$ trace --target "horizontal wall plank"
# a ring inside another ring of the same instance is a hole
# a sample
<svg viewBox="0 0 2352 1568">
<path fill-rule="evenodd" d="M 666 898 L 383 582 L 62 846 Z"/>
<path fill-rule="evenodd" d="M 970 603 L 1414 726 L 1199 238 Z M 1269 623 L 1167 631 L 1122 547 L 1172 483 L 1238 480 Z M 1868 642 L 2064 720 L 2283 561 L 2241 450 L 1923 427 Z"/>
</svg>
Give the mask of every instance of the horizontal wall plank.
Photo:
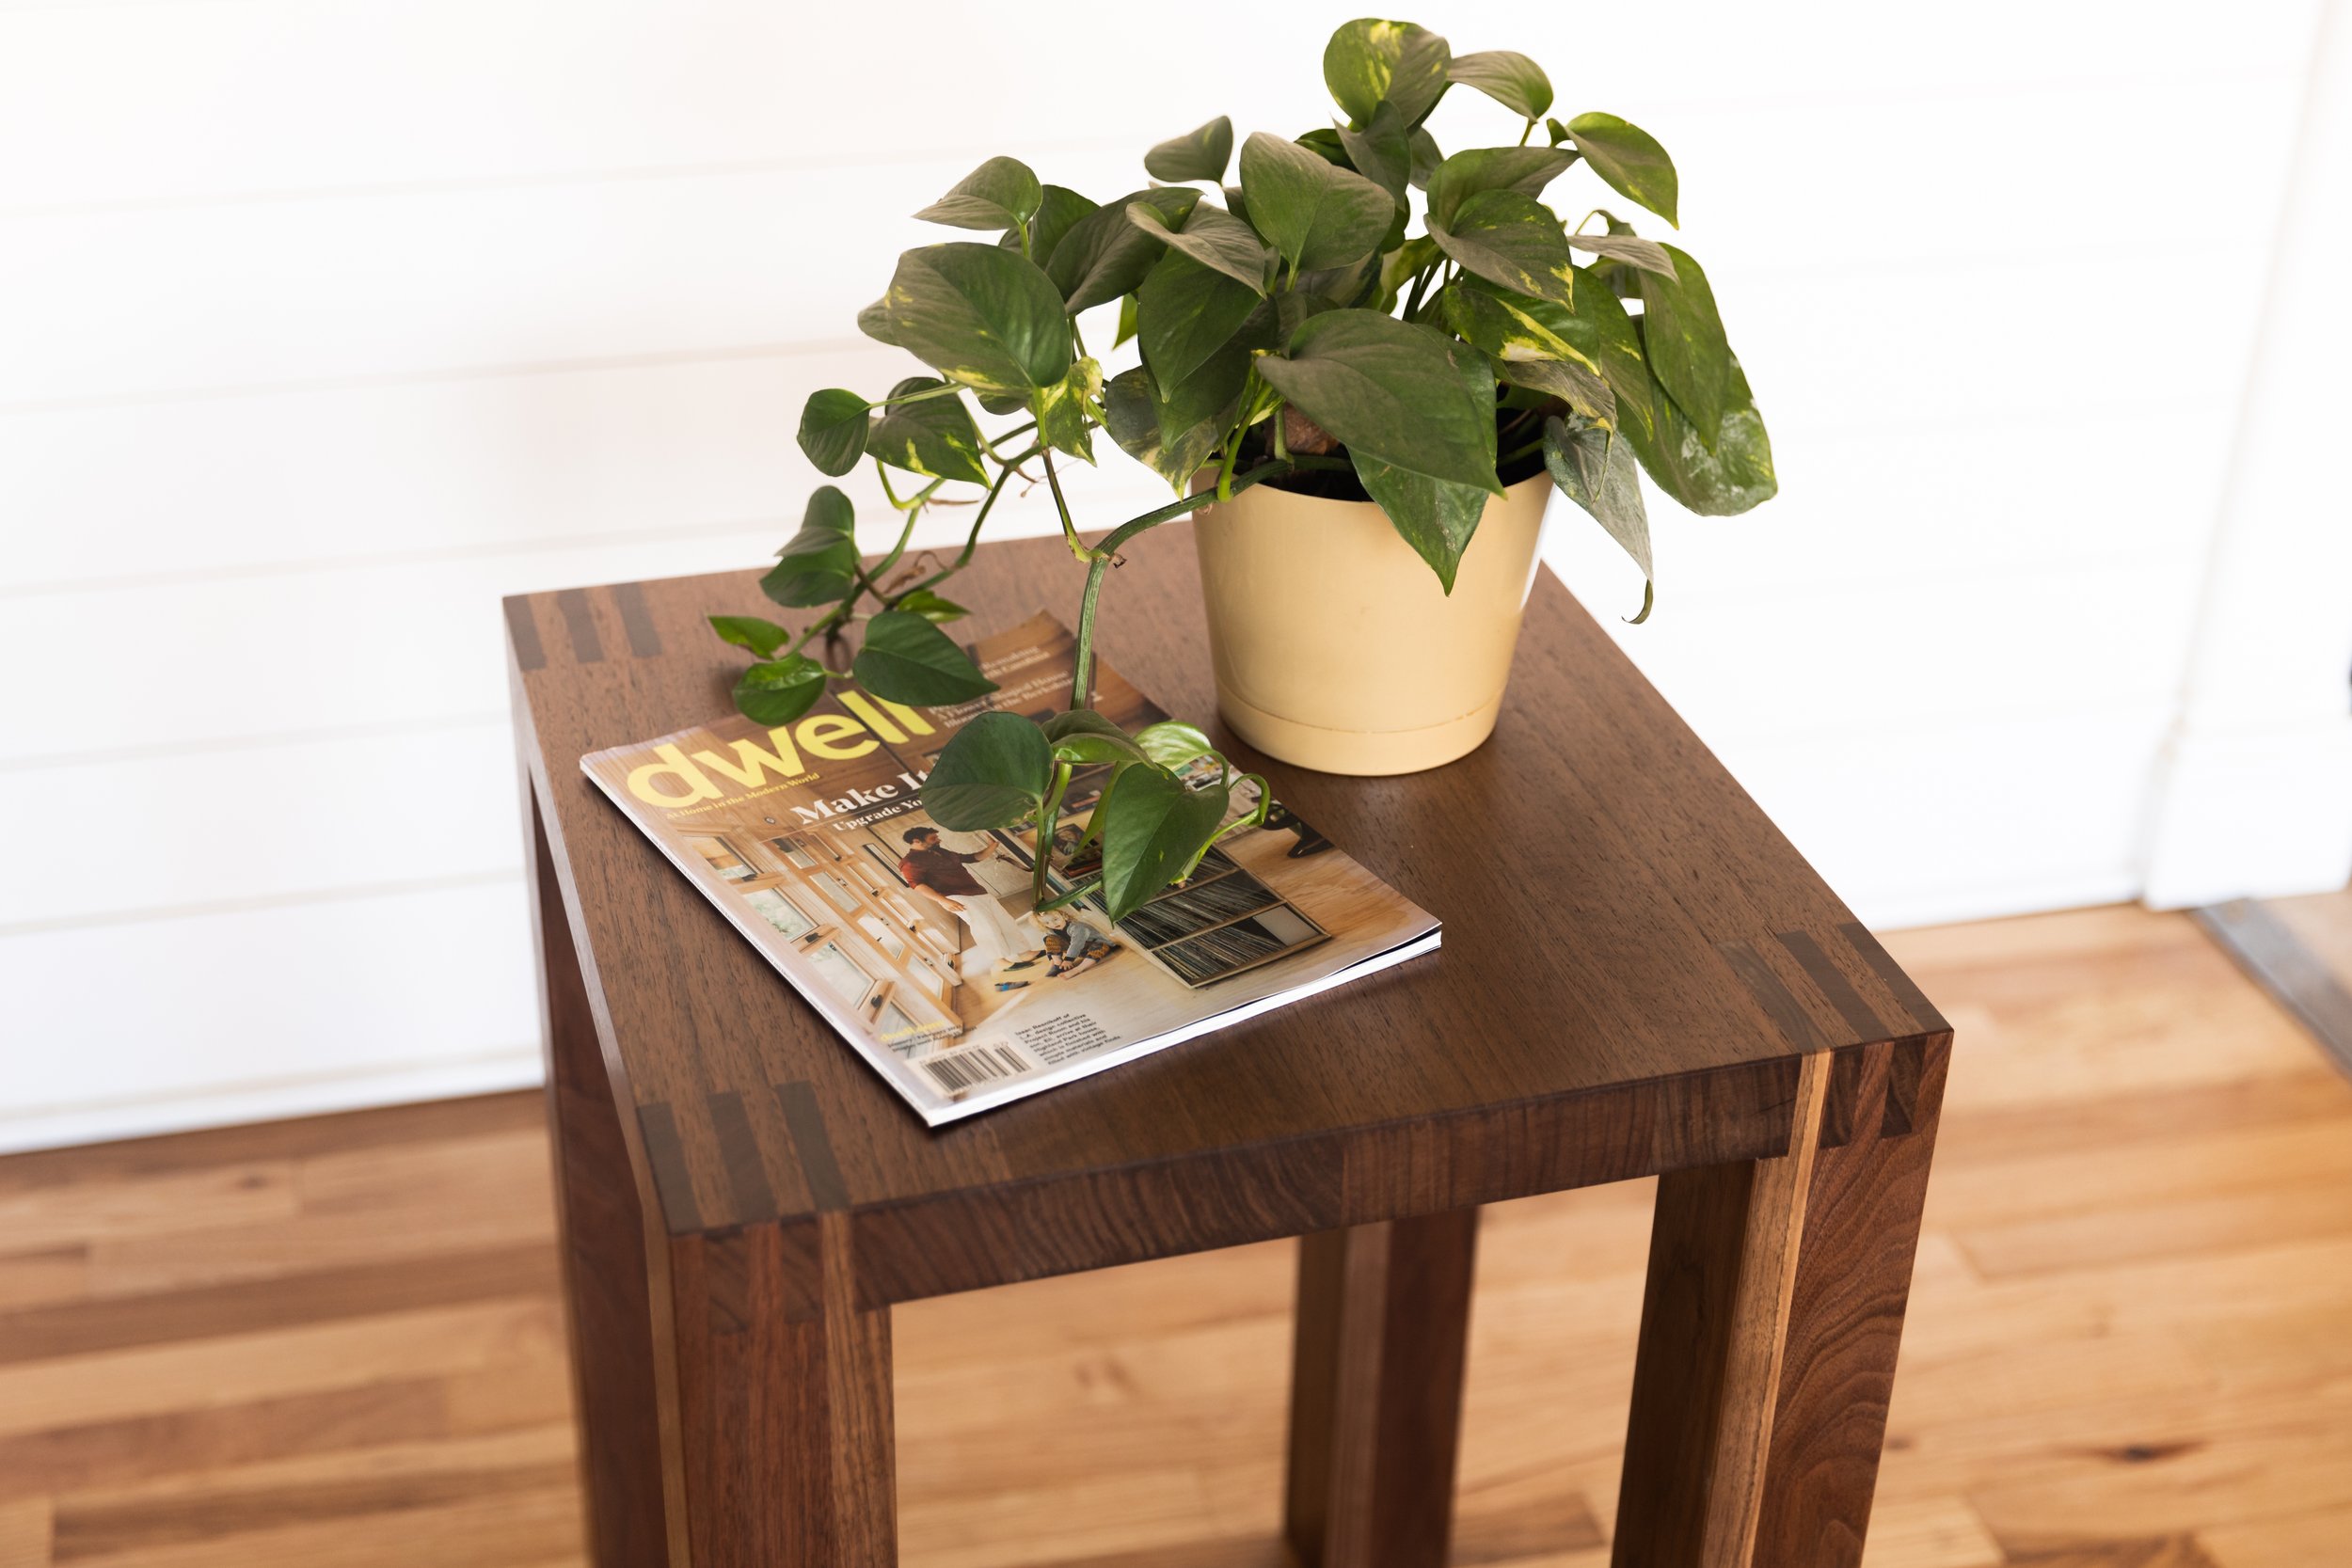
<svg viewBox="0 0 2352 1568">
<path fill-rule="evenodd" d="M 535 1052 L 538 1027 L 524 888 L 518 874 L 480 885 L 326 899 L 140 925 L 97 927 L 0 938 L 0 993 L 9 997 L 11 1042 L 37 1042 L 39 1050 L 10 1050 L 7 1103 L 0 1110 L 0 1146 L 8 1126 L 127 1103 L 161 1105 L 184 1097 L 276 1093 L 373 1076 L 507 1063 Z"/>
<path fill-rule="evenodd" d="M 226 905 L 396 882 L 445 881 L 519 874 L 514 745 L 504 716 L 437 730 L 262 745 L 192 754 L 169 751 L 77 766 L 0 772 L 0 819 L 34 821 L 65 806 L 75 831 L 19 835 L 6 853 L 10 874 L 0 885 L 0 938 L 43 925 L 79 925 L 147 911 Z"/>
<path fill-rule="evenodd" d="M 977 143 L 1030 150 L 1073 139 L 1067 97 L 1053 93 L 971 94 L 973 81 L 1031 79 L 1046 53 L 1058 81 L 1119 86 L 1086 97 L 1083 135 L 1134 150 L 1223 110 L 1244 124 L 1303 125 L 1328 112 L 1315 68 L 1331 19 L 1321 11 L 1226 8 L 1249 26 L 1250 48 L 1218 54 L 1213 72 L 1136 72 L 1131 64 L 1166 43 L 1160 17 L 1108 8 L 1042 46 L 1025 29 L 980 26 L 942 0 L 895 8 L 893 29 L 953 44 L 894 55 L 884 77 L 866 69 L 877 42 L 870 13 L 723 0 L 691 8 L 546 0 L 321 5 L 312 0 L 213 0 L 213 4 L 0 7 L 0 207 L 193 199 L 238 193 L 535 176 L 755 160 L 913 160 L 935 155 L 943 139 L 935 117 L 914 107 L 956 102 Z M 1606 107 L 1661 132 L 1690 104 L 1807 103 L 1842 112 L 2039 87 L 2079 94 L 2152 79 L 2176 87 L 2287 71 L 2312 30 L 2308 2 L 2243 7 L 2222 29 L 2187 0 L 2137 7 L 2126 23 L 2102 6 L 2008 0 L 1958 12 L 1891 15 L 1867 0 L 1769 8 L 1715 0 L 1683 6 L 1676 24 L 1707 47 L 1657 50 L 1657 18 L 1639 9 L 1500 14 L 1464 0 L 1434 0 L 1414 13 L 1465 49 L 1516 47 L 1548 63 L 1572 108 Z M 1440 131 L 1475 122 L 1444 105 Z M 1215 9 L 1201 13 L 1203 37 L 1218 34 Z"/>
<path fill-rule="evenodd" d="M 2121 702 L 2172 702 L 2191 630 L 2200 574 L 2191 558 L 2117 559 L 2049 563 L 2038 570 L 1803 587 L 1785 580 L 1751 590 L 1710 563 L 1695 591 L 1668 578 L 1646 624 L 1623 623 L 1641 605 L 1639 574 L 1604 552 L 1614 547 L 1581 514 L 1560 501 L 1552 520 L 1564 554 L 1574 552 L 1564 578 L 1580 590 L 1625 651 L 1710 746 L 1751 736 L 1878 733 L 1923 714 L 1942 720 L 2039 712 Z M 1703 542 L 1677 541 L 1681 556 L 1699 557 Z"/>
<path fill-rule="evenodd" d="M 244 396 L 104 404 L 0 417 L 0 489 L 14 515 L 36 520 L 0 559 L 0 595 L 99 582 L 218 575 L 578 545 L 605 538 L 770 531 L 780 545 L 822 477 L 791 439 L 805 398 L 819 388 L 847 385 L 878 396 L 916 367 L 902 352 L 874 343 L 844 350 L 294 389 Z M 1100 479 L 1082 470 L 1067 479 L 1088 501 L 1087 521 L 1104 527 L 1167 497 L 1161 483 L 1103 440 Z M 851 493 L 875 549 L 888 542 L 892 516 L 867 467 L 833 482 Z M 1048 496 L 1023 497 L 1016 483 L 994 515 L 1004 525 L 1050 513 Z M 943 528 L 968 528 L 969 510 L 940 509 Z M 191 527 L 191 515 L 232 516 L 234 527 Z"/>
<path fill-rule="evenodd" d="M 105 209 L 10 219 L 0 265 L 10 312 L 0 320 L 0 406 L 653 355 L 703 355 L 852 339 L 854 312 L 882 292 L 898 250 L 952 235 L 904 216 L 965 171 L 962 155 L 916 166 L 691 170 L 657 178 L 391 190 L 283 201 Z M 2229 138 L 2168 142 L 2179 93 L 2137 89 L 2130 112 L 2077 90 L 1986 103 L 1956 137 L 1953 104 L 1874 109 L 1869 135 L 1852 136 L 1820 108 L 1722 107 L 1680 129 L 1677 156 L 1716 185 L 1687 189 L 1689 248 L 1708 264 L 1762 391 L 1788 387 L 1791 356 L 1767 352 L 1760 332 L 1812 347 L 1856 339 L 1872 377 L 1845 387 L 1848 407 L 1873 380 L 1932 395 L 1947 388 L 1971 409 L 2041 407 L 2078 386 L 2072 377 L 2021 374 L 2015 356 L 1985 353 L 1988 329 L 2023 330 L 2041 301 L 2065 307 L 2052 361 L 2108 368 L 2107 339 L 2141 340 L 2111 372 L 2123 378 L 2169 339 L 2145 326 L 2178 303 L 2182 213 L 2222 209 L 2244 216 L 2201 236 L 2200 272 L 2220 278 L 2269 243 L 2294 109 L 2286 83 L 2216 86 L 2201 108 L 2241 128 Z M 1136 183 L 1133 154 L 1086 151 L 1051 165 L 1067 183 L 1104 196 Z M 2016 170 L 2044 166 L 2048 145 L 2081 141 L 2074 155 L 2121 171 L 2089 202 L 2072 182 L 2018 179 Z M 1839 146 L 1835 190 L 1793 179 L 1781 150 L 1829 140 Z M 2217 288 L 2201 296 L 2200 342 L 2233 356 L 2237 300 Z M 1581 168 L 1548 193 L 1565 210 L 1616 200 Z M 2007 268 L 1960 277 L 1971 263 L 2003 260 Z"/>
<path fill-rule="evenodd" d="M 23 671 L 55 664 L 58 648 L 72 650 L 71 675 L 11 681 L 0 697 L 0 768 L 259 737 L 291 739 L 312 728 L 340 731 L 497 718 L 508 707 L 501 594 L 760 565 L 788 531 L 770 522 L 740 533 L 696 534 L 541 551 L 341 565 L 310 572 L 234 577 L 209 583 L 194 596 L 179 582 L 138 582 L 21 598 L 0 621 L 0 662 L 45 650 Z M 1040 604 L 1073 619 L 1084 575 L 1074 564 L 1064 580 L 1041 586 Z M 743 601 L 712 610 L 780 614 L 747 581 Z M 1024 511 L 1027 532 L 1051 531 L 1051 515 Z M 723 683 L 713 678 L 712 711 L 728 704 Z M 169 657 L 167 690 L 159 687 L 158 653 Z M 942 517 L 936 534 L 967 525 Z M 120 627 L 143 622 L 134 639 Z"/>
<path fill-rule="evenodd" d="M 1971 721 L 1937 715 L 1872 715 L 1836 732 L 1795 736 L 1745 736 L 1716 744 L 1716 753 L 1864 922 L 1875 927 L 1925 925 L 2125 900 L 2137 896 L 2146 782 L 2172 714 L 2169 702 L 1991 718 Z"/>
</svg>

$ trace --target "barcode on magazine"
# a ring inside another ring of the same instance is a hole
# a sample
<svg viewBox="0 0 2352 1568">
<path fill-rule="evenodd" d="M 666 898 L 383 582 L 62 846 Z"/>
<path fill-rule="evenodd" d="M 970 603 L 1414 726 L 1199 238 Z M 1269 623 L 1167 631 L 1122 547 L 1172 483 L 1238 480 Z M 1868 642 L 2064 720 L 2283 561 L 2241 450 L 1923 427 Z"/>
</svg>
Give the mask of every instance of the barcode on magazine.
<svg viewBox="0 0 2352 1568">
<path fill-rule="evenodd" d="M 1009 1045 L 975 1046 L 916 1062 L 945 1092 L 954 1093 L 996 1081 L 1019 1076 L 1031 1070 L 1034 1065 Z"/>
</svg>

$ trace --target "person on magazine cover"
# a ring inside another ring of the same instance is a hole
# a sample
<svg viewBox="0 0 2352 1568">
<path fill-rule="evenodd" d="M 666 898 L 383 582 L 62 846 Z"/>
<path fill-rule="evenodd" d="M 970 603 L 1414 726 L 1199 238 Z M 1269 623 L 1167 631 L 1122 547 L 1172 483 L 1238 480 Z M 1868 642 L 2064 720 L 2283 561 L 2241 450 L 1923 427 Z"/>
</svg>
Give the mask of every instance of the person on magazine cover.
<svg viewBox="0 0 2352 1568">
<path fill-rule="evenodd" d="M 1043 911 L 1035 917 L 1044 929 L 1043 945 L 1049 959 L 1047 978 L 1066 977 L 1086 972 L 1119 949 L 1088 923 L 1073 919 L 1066 911 Z"/>
<path fill-rule="evenodd" d="M 918 827 L 908 830 L 902 839 L 909 847 L 898 867 L 901 876 L 925 896 L 960 915 L 971 934 L 975 948 L 1000 969 L 1013 968 L 1026 947 L 1020 929 L 995 898 L 966 869 L 970 863 L 1001 854 L 998 847 L 969 853 L 946 848 L 936 828 Z"/>
</svg>

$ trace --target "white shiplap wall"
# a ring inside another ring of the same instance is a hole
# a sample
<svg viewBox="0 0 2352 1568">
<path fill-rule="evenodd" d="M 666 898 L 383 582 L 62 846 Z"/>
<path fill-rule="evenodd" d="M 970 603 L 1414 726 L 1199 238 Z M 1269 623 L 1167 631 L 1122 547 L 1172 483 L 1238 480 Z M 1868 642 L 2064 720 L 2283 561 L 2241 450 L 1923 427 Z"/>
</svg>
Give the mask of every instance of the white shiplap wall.
<svg viewBox="0 0 2352 1568">
<path fill-rule="evenodd" d="M 1300 130 L 1327 112 L 1315 62 L 1341 8 L 1200 6 L 1183 51 L 1146 8 L 907 4 L 892 9 L 558 0 L 131 0 L 0 10 L 0 1148 L 526 1082 L 537 1071 L 497 596 L 513 591 L 752 564 L 775 546 L 815 480 L 788 436 L 809 389 L 884 386 L 904 369 L 850 321 L 924 230 L 902 216 L 997 150 L 1100 198 L 1137 183 L 1139 148 L 1224 110 L 1245 129 Z M 1893 923 L 2133 895 L 2151 767 L 2175 711 L 2305 95 L 2315 4 L 1994 3 L 1954 11 L 1843 0 L 1765 6 L 1713 0 L 1673 8 L 1422 7 L 1459 48 L 1518 47 L 1548 62 L 1568 109 L 1611 108 L 1658 133 L 1683 167 L 1687 245 L 1706 261 L 1776 436 L 1783 498 L 1742 520 L 1661 519 L 1661 610 L 1623 642 L 1867 917 Z M 1598 531 L 1559 517 L 1556 562 L 1597 608 L 1639 598 Z M 1105 523 L 1152 501 L 1152 483 L 1113 453 L 1082 503 Z M 1517 133 L 1465 93 L 1435 127 L 1448 147 Z"/>
</svg>

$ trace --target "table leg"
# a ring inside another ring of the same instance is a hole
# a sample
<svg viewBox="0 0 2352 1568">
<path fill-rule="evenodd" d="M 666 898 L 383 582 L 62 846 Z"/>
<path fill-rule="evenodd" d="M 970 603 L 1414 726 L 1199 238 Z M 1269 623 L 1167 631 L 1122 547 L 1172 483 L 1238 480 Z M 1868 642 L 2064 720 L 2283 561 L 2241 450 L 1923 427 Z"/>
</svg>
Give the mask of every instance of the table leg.
<svg viewBox="0 0 2352 1568">
<path fill-rule="evenodd" d="M 1447 1560 L 1477 1217 L 1472 1209 L 1351 1227 L 1301 1238 L 1286 1524 L 1288 1539 L 1304 1568 L 1441 1568 Z"/>
<path fill-rule="evenodd" d="M 1828 1053 L 1807 1058 L 1802 1069 L 1791 1153 L 1778 1159 L 1670 1173 L 1660 1180 L 1613 1562 L 1615 1568 L 1857 1568 L 1869 1514 L 1934 1139 L 1949 1037 L 1930 1046 L 1907 1131 L 1888 1132 L 1883 1123 L 1894 1051 L 1882 1045 L 1866 1052 L 1849 1143 L 1819 1148 L 1831 1065 Z"/>
<path fill-rule="evenodd" d="M 637 1568 L 664 1560 L 668 1552 L 648 1260 L 640 1201 L 534 790 L 525 776 L 525 812 L 534 864 L 533 925 L 540 961 L 549 1132 L 589 1555 L 596 1568 Z"/>
<path fill-rule="evenodd" d="M 853 1302 L 847 1218 L 830 1215 L 787 1229 L 774 1225 L 678 1238 L 671 1245 L 680 1471 L 695 1568 L 887 1568 L 897 1560 L 891 1349 L 888 1307 L 860 1309 Z"/>
</svg>

